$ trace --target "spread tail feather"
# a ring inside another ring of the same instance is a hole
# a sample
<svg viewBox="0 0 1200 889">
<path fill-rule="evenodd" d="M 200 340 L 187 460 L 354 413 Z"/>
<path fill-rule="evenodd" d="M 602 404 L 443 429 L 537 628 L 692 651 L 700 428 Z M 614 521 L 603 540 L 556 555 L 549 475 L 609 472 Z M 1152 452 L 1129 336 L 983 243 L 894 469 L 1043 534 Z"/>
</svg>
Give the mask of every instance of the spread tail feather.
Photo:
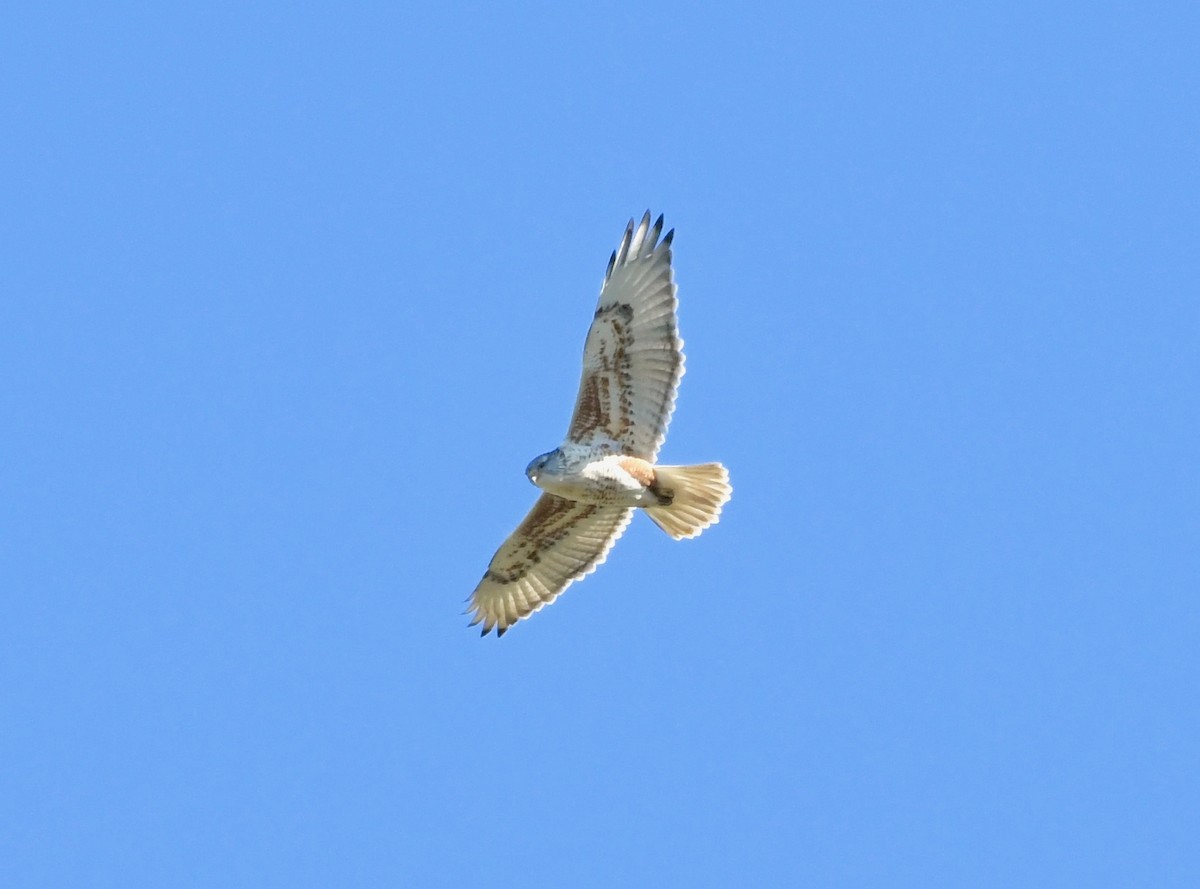
<svg viewBox="0 0 1200 889">
<path fill-rule="evenodd" d="M 708 527 L 718 521 L 723 506 L 731 497 L 732 491 L 727 470 L 720 462 L 685 466 L 655 466 L 655 490 L 665 502 L 660 506 L 645 507 L 645 512 L 658 526 L 675 539 L 695 537 Z"/>
</svg>

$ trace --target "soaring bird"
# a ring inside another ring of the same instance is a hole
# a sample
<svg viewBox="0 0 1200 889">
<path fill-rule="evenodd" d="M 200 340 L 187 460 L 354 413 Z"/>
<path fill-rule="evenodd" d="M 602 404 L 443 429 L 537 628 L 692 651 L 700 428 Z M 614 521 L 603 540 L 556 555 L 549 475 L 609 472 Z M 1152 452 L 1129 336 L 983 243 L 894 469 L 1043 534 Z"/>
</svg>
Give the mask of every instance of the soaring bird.
<svg viewBox="0 0 1200 889">
<path fill-rule="evenodd" d="M 498 635 L 551 602 L 574 581 L 582 578 L 602 563 L 638 508 L 674 539 L 695 537 L 716 521 L 733 491 L 723 464 L 663 465 L 654 462 L 666 435 L 684 365 L 683 342 L 678 335 L 676 287 L 671 264 L 674 229 L 662 237 L 663 217 L 652 223 L 648 210 L 637 226 L 631 218 L 610 260 L 584 348 L 581 385 L 565 440 L 557 448 L 535 458 L 525 470 L 530 481 L 544 491 L 526 517 L 495 554 L 469 601 L 473 626 L 482 623 L 483 636 L 495 628 Z"/>
</svg>

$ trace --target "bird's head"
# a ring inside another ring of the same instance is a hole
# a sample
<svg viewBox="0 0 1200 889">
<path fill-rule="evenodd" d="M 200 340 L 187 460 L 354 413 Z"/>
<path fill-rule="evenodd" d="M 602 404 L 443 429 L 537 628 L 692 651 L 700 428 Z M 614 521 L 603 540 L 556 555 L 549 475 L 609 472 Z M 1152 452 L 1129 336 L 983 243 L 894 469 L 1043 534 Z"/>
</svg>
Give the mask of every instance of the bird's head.
<svg viewBox="0 0 1200 889">
<path fill-rule="evenodd" d="M 539 476 L 552 461 L 555 457 L 558 451 L 552 451 L 539 456 L 529 463 L 526 469 L 526 473 L 527 477 L 533 484 L 537 485 Z"/>
</svg>

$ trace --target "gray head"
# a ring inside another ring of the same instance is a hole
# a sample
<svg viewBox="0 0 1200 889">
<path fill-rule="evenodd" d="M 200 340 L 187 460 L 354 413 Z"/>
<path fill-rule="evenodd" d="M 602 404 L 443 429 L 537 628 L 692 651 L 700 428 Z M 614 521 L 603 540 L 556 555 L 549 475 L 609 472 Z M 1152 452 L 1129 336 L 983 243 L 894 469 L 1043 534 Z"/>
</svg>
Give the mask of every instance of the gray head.
<svg viewBox="0 0 1200 889">
<path fill-rule="evenodd" d="M 526 473 L 527 477 L 533 484 L 537 485 L 539 476 L 549 465 L 551 472 L 557 462 L 558 454 L 558 449 L 541 455 L 530 462 L 526 469 Z"/>
</svg>

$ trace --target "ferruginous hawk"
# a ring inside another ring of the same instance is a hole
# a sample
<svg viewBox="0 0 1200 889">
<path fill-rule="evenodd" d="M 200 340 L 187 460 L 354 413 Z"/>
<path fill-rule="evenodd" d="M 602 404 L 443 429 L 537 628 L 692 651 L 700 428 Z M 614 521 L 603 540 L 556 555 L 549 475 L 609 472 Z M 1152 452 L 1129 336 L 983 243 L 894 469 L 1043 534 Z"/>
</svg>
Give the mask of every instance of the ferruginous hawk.
<svg viewBox="0 0 1200 889">
<path fill-rule="evenodd" d="M 637 226 L 630 220 L 619 246 L 609 261 L 596 310 L 585 343 L 581 384 L 566 439 L 559 447 L 532 460 L 525 472 L 532 483 L 545 491 L 519 526 L 498 550 L 469 601 L 474 625 L 481 623 L 483 636 L 494 628 L 501 636 L 510 626 L 553 601 L 565 588 L 600 565 L 639 507 L 673 539 L 691 538 L 716 522 L 732 491 L 726 468 L 719 463 L 677 466 L 654 463 L 666 433 L 685 363 L 676 320 L 677 299 L 671 264 L 673 230 L 660 239 L 663 223 L 661 215 L 653 225 L 648 211 Z"/>
</svg>

